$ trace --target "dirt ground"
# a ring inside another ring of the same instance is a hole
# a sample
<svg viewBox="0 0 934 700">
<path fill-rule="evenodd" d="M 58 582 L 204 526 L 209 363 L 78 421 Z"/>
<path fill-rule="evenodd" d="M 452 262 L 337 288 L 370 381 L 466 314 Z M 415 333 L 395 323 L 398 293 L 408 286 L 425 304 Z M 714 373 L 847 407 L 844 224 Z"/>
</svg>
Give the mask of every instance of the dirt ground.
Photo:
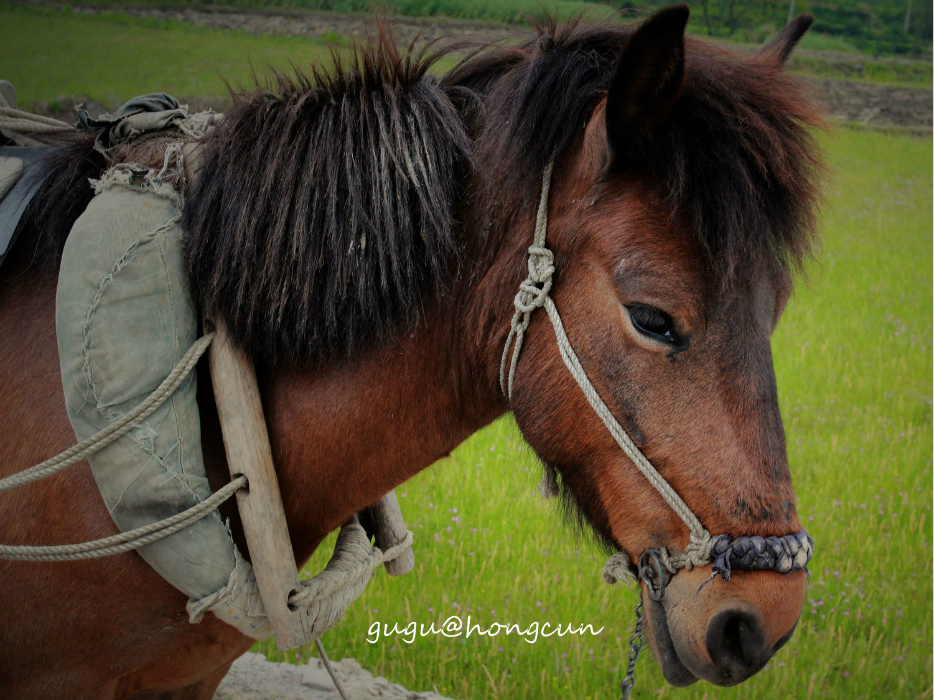
<svg viewBox="0 0 934 700">
<path fill-rule="evenodd" d="M 218 688 L 213 700 L 340 700 L 334 684 L 320 660 L 313 659 L 305 666 L 269 662 L 262 654 L 248 653 L 236 661 Z M 332 662 L 339 682 L 348 698 L 359 700 L 375 699 L 384 700 L 450 700 L 434 692 L 412 692 L 380 676 L 374 677 L 353 660 L 345 659 L 337 662 Z"/>
<path fill-rule="evenodd" d="M 373 28 L 373 16 L 352 13 L 310 12 L 290 8 L 260 9 L 212 7 L 122 7 L 121 11 L 135 17 L 178 21 L 201 27 L 247 31 L 251 33 L 300 36 L 317 39 L 362 38 L 368 30 Z M 452 36 L 479 42 L 496 41 L 511 35 L 520 35 L 529 31 L 501 25 L 457 19 L 428 17 L 424 18 L 396 17 L 393 21 L 393 30 L 398 41 L 407 44 L 416 39 L 427 41 Z M 92 15 L 114 9 L 105 7 L 82 6 L 72 6 L 73 11 Z"/>
<path fill-rule="evenodd" d="M 326 40 L 341 37 L 363 37 L 372 26 L 372 16 L 282 9 L 258 9 L 202 7 L 123 7 L 123 11 L 135 17 L 178 21 L 202 27 L 237 30 L 263 34 L 286 34 Z M 842 121 L 862 123 L 874 127 L 922 133 L 932 133 L 932 93 L 930 89 L 902 87 L 856 81 L 810 78 L 818 97 L 831 117 Z M 504 38 L 527 35 L 527 29 L 470 21 L 441 18 L 420 18 L 400 17 L 393 20 L 394 31 L 401 44 L 417 40 L 428 41 L 442 37 L 453 37 L 476 42 L 493 42 Z M 189 103 L 194 110 L 211 106 L 222 111 L 224 106 L 191 96 L 178 96 L 181 101 Z M 74 11 L 93 15 L 114 9 L 106 7 L 73 6 Z M 61 112 L 69 119 L 72 113 L 71 104 L 60 100 Z M 847 60 L 858 60 L 858 56 L 847 56 Z M 118 105 L 105 105 L 104 108 L 114 108 Z"/>
<path fill-rule="evenodd" d="M 824 106 L 832 117 L 850 122 L 858 122 L 872 126 L 900 128 L 921 133 L 930 133 L 932 129 L 932 90 L 900 87 L 858 82 L 824 79 L 811 79 Z"/>
</svg>

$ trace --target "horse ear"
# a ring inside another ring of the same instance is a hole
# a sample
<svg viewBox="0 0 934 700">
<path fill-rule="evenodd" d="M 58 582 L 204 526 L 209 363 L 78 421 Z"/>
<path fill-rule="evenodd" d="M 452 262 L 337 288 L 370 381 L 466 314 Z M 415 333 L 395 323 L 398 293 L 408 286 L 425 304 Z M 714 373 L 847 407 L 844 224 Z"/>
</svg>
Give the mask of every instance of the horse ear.
<svg viewBox="0 0 934 700">
<path fill-rule="evenodd" d="M 616 165 L 624 164 L 643 149 L 663 124 L 678 96 L 684 77 L 684 33 L 690 10 L 686 5 L 677 5 L 660 11 L 645 21 L 633 34 L 621 54 L 607 94 L 606 109 L 606 128 L 611 164 Z"/>
<path fill-rule="evenodd" d="M 814 15 L 805 13 L 800 15 L 786 26 L 775 39 L 764 47 L 760 52 L 760 56 L 774 61 L 781 66 L 785 63 L 793 50 L 814 21 Z"/>
</svg>

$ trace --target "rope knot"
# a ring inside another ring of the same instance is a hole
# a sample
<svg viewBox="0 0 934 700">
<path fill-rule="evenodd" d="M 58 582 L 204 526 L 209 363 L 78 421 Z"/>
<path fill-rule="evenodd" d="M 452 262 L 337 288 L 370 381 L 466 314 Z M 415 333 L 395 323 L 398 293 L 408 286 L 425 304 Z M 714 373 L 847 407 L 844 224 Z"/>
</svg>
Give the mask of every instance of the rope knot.
<svg viewBox="0 0 934 700">
<path fill-rule="evenodd" d="M 550 287 L 552 277 L 555 271 L 554 260 L 554 255 L 552 251 L 543 245 L 531 245 L 528 250 L 529 255 L 528 259 L 529 281 L 548 285 Z"/>
<path fill-rule="evenodd" d="M 606 583 L 611 584 L 618 582 L 625 582 L 627 583 L 636 581 L 636 577 L 632 570 L 628 555 L 622 551 L 618 551 L 611 556 L 606 563 L 602 573 L 603 579 Z"/>
<path fill-rule="evenodd" d="M 553 252 L 544 245 L 533 244 L 528 250 L 528 277 L 522 282 L 514 299 L 515 311 L 501 362 L 500 375 L 500 387 L 506 395 L 511 398 L 516 367 L 525 332 L 529 325 L 533 311 L 544 306 L 551 290 L 555 269 Z M 510 350 L 515 343 L 512 355 L 512 363 L 508 362 Z"/>
<path fill-rule="evenodd" d="M 552 286 L 552 279 L 555 269 L 553 261 L 554 257 L 552 251 L 544 247 L 532 246 L 529 250 L 528 266 L 529 272 L 527 279 L 522 282 L 514 300 L 514 305 L 517 313 L 513 323 L 522 323 L 524 331 L 528 324 L 528 315 L 534 310 L 543 306 Z"/>
<path fill-rule="evenodd" d="M 690 570 L 696 566 L 701 567 L 711 562 L 711 552 L 717 539 L 711 536 L 709 532 L 705 530 L 702 534 L 698 535 L 692 533 L 690 542 L 686 547 L 682 556 L 683 568 Z"/>
</svg>

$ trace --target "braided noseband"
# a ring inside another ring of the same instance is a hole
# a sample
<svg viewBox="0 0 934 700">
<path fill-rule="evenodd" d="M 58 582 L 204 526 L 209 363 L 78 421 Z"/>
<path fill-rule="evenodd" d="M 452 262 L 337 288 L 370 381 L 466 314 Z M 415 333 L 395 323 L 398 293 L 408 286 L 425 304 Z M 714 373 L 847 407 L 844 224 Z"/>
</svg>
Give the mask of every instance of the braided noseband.
<svg viewBox="0 0 934 700">
<path fill-rule="evenodd" d="M 550 162 L 544 171 L 533 244 L 528 250 L 528 277 L 521 285 L 514 302 L 515 309 L 500 365 L 500 385 L 507 397 L 511 398 L 519 355 L 532 312 L 539 307 L 544 308 L 552 324 L 562 359 L 592 407 L 619 446 L 685 524 L 690 532 L 690 541 L 683 552 L 675 554 L 664 548 L 644 552 L 638 565 L 639 578 L 645 581 L 654 597 L 660 601 L 667 577 L 681 570 L 712 564 L 711 580 L 719 574 L 725 582 L 729 580 L 732 569 L 776 571 L 782 573 L 804 570 L 812 556 L 813 542 L 805 531 L 783 536 L 747 536 L 711 535 L 679 495 L 646 458 L 617 421 L 588 378 L 567 336 L 555 305 L 549 294 L 555 269 L 553 252 L 546 247 L 547 215 L 552 167 Z M 628 555 L 621 551 L 611 556 L 604 569 L 604 578 L 608 583 L 635 578 Z"/>
</svg>

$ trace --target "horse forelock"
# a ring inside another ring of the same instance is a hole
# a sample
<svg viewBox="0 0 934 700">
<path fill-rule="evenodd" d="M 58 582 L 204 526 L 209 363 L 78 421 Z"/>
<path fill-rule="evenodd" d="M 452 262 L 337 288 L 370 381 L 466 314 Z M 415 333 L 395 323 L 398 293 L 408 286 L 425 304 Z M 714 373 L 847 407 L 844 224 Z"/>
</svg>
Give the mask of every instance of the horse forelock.
<svg viewBox="0 0 934 700">
<path fill-rule="evenodd" d="M 672 211 L 688 221 L 716 277 L 727 290 L 745 270 L 799 270 L 816 245 L 816 218 L 824 170 L 814 130 L 823 124 L 820 112 L 805 87 L 766 55 L 743 56 L 688 38 L 686 45 L 684 84 L 664 128 L 644 150 L 646 160 L 635 173 L 657 189 Z M 494 193 L 521 184 L 527 200 L 533 202 L 544 167 L 581 142 L 588 121 L 605 98 L 621 52 L 632 35 L 633 26 L 587 26 L 578 20 L 562 23 L 550 18 L 537 27 L 537 38 L 523 45 L 496 48 L 482 56 L 469 58 L 449 74 L 444 83 L 474 86 L 485 91 L 483 122 L 476 149 Z"/>
</svg>

